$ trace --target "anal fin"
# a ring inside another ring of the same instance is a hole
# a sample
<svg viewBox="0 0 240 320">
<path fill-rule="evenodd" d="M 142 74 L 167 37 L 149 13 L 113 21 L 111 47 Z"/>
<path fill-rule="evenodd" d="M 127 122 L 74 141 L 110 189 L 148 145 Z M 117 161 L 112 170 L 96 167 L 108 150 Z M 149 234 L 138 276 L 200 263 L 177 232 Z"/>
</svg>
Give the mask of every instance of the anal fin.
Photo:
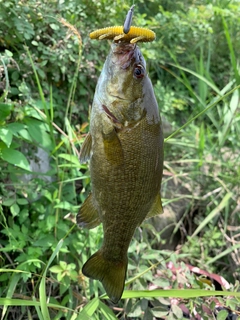
<svg viewBox="0 0 240 320">
<path fill-rule="evenodd" d="M 155 200 L 145 219 L 147 219 L 153 217 L 162 213 L 163 213 L 162 203 L 161 201 L 161 197 L 160 192 L 155 199 Z"/>
<path fill-rule="evenodd" d="M 90 133 L 88 133 L 84 141 L 80 151 L 80 155 L 79 157 L 80 163 L 86 163 L 90 158 L 92 146 L 92 137 Z"/>
<path fill-rule="evenodd" d="M 98 211 L 94 203 L 93 198 L 91 193 L 84 202 L 80 209 L 80 210 L 77 216 L 77 223 L 80 227 L 84 227 L 90 229 L 97 227 L 101 222 L 99 216 Z"/>
</svg>

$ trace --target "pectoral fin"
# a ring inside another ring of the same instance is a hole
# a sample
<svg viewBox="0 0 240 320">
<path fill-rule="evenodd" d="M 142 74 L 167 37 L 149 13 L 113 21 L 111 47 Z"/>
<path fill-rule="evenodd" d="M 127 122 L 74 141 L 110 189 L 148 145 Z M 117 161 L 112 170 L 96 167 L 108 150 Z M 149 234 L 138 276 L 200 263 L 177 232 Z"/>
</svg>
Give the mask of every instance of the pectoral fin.
<svg viewBox="0 0 240 320">
<path fill-rule="evenodd" d="M 163 213 L 162 203 L 161 201 L 161 197 L 160 193 L 159 193 L 156 198 L 150 210 L 145 219 L 147 219 L 153 217 L 162 213 Z"/>
<path fill-rule="evenodd" d="M 90 133 L 88 133 L 85 139 L 81 148 L 80 155 L 79 157 L 80 163 L 84 163 L 88 161 L 90 158 L 92 146 L 92 137 Z"/>
<path fill-rule="evenodd" d="M 117 127 L 116 129 L 117 120 L 108 109 L 106 106 L 103 106 L 104 111 L 105 111 L 102 115 L 102 133 L 104 148 L 105 155 L 107 160 L 112 164 L 110 165 L 122 165 L 124 160 L 122 145 L 117 133 Z"/>
<path fill-rule="evenodd" d="M 106 134 L 103 134 L 104 151 L 105 153 L 106 159 L 113 165 L 117 165 L 115 166 L 122 165 L 124 161 L 123 149 L 122 148 L 121 142 L 114 128 L 113 129 L 110 133 Z"/>
<path fill-rule="evenodd" d="M 90 229 L 97 227 L 101 222 L 99 216 L 98 211 L 94 203 L 93 198 L 91 193 L 84 202 L 80 209 L 80 210 L 77 216 L 77 223 L 80 227 L 84 227 Z"/>
</svg>

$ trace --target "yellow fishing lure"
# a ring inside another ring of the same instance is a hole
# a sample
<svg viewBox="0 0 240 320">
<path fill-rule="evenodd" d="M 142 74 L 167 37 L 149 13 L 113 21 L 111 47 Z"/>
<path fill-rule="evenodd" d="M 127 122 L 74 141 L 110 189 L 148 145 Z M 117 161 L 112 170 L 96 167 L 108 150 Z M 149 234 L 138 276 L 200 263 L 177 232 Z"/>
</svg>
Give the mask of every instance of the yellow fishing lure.
<svg viewBox="0 0 240 320">
<path fill-rule="evenodd" d="M 126 35 L 123 30 L 123 26 L 116 26 L 112 27 L 108 27 L 96 30 L 90 33 L 90 38 L 92 39 L 96 39 L 100 40 L 105 39 L 110 39 L 116 41 L 122 41 L 126 42 L 135 43 L 139 41 L 142 42 L 152 42 L 156 37 L 155 33 L 151 30 L 146 28 L 131 26 L 129 31 Z"/>
<path fill-rule="evenodd" d="M 156 36 L 154 32 L 153 31 L 146 28 L 131 26 L 134 10 L 135 5 L 132 5 L 129 10 L 126 16 L 125 21 L 123 26 L 120 26 L 108 27 L 96 30 L 91 33 L 90 34 L 90 38 L 93 39 L 100 39 L 98 40 L 106 39 L 110 39 L 116 41 L 135 43 L 139 41 L 142 42 L 150 42 L 154 40 Z"/>
</svg>

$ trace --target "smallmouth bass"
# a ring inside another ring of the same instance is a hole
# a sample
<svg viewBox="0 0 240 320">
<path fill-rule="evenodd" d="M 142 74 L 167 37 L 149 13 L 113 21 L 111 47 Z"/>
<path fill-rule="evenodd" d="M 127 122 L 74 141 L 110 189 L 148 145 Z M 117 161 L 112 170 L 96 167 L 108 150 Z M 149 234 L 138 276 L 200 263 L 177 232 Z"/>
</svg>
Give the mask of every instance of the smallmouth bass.
<svg viewBox="0 0 240 320">
<path fill-rule="evenodd" d="M 85 162 L 90 159 L 90 173 L 92 184 L 92 192 L 84 202 L 77 217 L 77 222 L 79 226 L 91 229 L 102 223 L 103 225 L 104 237 L 102 246 L 96 253 L 91 256 L 83 266 L 82 271 L 85 276 L 101 281 L 110 299 L 116 304 L 121 297 L 124 287 L 128 262 L 127 251 L 135 230 L 145 219 L 162 213 L 162 207 L 160 193 L 163 165 L 163 137 L 161 119 L 159 115 L 158 107 L 151 83 L 146 71 L 146 64 L 139 47 L 135 44 L 120 42 L 112 44 L 110 52 L 106 60 L 97 84 L 90 119 L 90 130 L 83 144 L 80 154 L 80 161 Z"/>
</svg>

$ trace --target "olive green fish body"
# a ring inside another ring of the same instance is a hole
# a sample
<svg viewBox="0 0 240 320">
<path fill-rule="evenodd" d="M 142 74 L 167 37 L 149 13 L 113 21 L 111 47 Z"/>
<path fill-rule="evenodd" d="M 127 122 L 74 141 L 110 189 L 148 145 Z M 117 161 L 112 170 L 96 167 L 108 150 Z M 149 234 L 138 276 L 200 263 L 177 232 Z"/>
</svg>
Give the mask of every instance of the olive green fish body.
<svg viewBox="0 0 240 320">
<path fill-rule="evenodd" d="M 132 44 L 113 44 L 100 76 L 96 90 L 92 109 L 89 136 L 83 146 L 80 159 L 85 160 L 90 156 L 90 169 L 92 185 L 92 193 L 82 206 L 78 218 L 78 224 L 91 228 L 102 222 L 103 224 L 104 237 L 101 249 L 88 260 L 83 267 L 83 273 L 92 278 L 102 281 L 106 291 L 112 301 L 117 302 L 121 297 L 124 286 L 127 267 L 127 251 L 136 227 L 140 225 L 145 218 L 161 213 L 162 209 L 160 195 L 163 161 L 163 138 L 161 120 L 159 116 L 157 103 L 153 91 L 151 82 L 146 73 L 145 62 L 138 47 Z"/>
</svg>

